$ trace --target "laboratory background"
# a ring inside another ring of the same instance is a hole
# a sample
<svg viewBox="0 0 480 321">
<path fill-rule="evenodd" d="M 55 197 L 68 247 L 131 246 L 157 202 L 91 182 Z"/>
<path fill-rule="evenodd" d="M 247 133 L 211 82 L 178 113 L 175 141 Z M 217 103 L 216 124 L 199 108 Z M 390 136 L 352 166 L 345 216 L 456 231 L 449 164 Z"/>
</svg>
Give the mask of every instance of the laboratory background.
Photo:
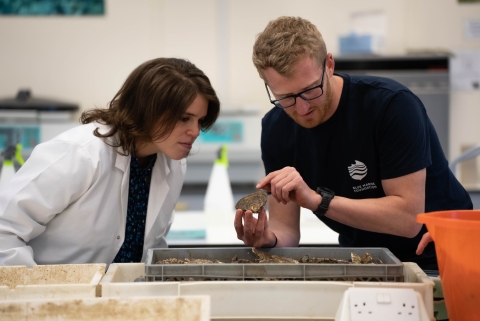
<svg viewBox="0 0 480 321">
<path fill-rule="evenodd" d="M 131 71 L 142 62 L 157 57 L 176 57 L 189 59 L 208 75 L 221 100 L 221 116 L 213 130 L 198 140 L 189 161 L 189 167 L 179 208 L 201 211 L 206 187 L 218 148 L 222 144 L 228 144 L 229 173 L 235 199 L 251 189 L 264 173 L 260 158 L 259 136 L 261 118 L 271 107 L 251 59 L 252 48 L 255 37 L 270 20 L 283 15 L 300 16 L 313 22 L 323 35 L 327 48 L 337 61 L 336 70 L 381 75 L 401 81 L 422 99 L 438 133 L 447 158 L 452 161 L 469 149 L 480 144 L 480 107 L 480 3 L 454 0 L 435 0 L 289 1 L 169 0 L 105 0 L 103 14 L 76 16 L 62 15 L 32 16 L 0 15 L 0 99 L 11 99 L 23 93 L 33 98 L 46 99 L 63 103 L 62 112 L 50 113 L 37 117 L 37 128 L 23 127 L 22 135 L 44 141 L 77 124 L 81 112 L 96 107 L 104 108 Z M 480 186 L 480 166 L 474 158 L 458 164 L 456 175 L 472 195 L 475 208 L 480 208 L 476 193 Z M 13 115 L 11 110 L 0 110 L 4 133 L 14 123 L 25 124 L 28 112 Z M 32 139 L 23 143 L 22 155 L 26 159 L 33 146 Z M 378 63 L 385 60 L 388 67 L 378 71 Z"/>
<path fill-rule="evenodd" d="M 189 59 L 208 75 L 219 95 L 222 105 L 222 114 L 216 130 L 229 131 L 216 138 L 213 132 L 199 141 L 196 150 L 198 155 L 190 158 L 188 163 L 198 163 L 199 172 L 193 170 L 185 181 L 194 184 L 204 183 L 211 169 L 207 164 L 214 155 L 210 153 L 216 143 L 229 143 L 229 159 L 233 166 L 243 166 L 253 173 L 243 178 L 232 168 L 232 185 L 251 184 L 264 173 L 259 157 L 260 118 L 272 107 L 265 94 L 265 89 L 251 61 L 252 46 L 256 36 L 270 20 L 283 15 L 300 16 L 313 22 L 322 33 L 328 49 L 336 59 L 338 72 L 350 66 L 349 61 L 342 65 L 341 59 L 360 56 L 359 60 L 371 60 L 369 56 L 404 58 L 414 57 L 438 59 L 432 64 L 448 70 L 443 76 L 425 77 L 433 68 L 427 64 L 415 70 L 399 71 L 399 78 L 410 72 L 417 78 L 406 80 L 409 88 L 419 95 L 441 102 L 439 106 L 426 106 L 433 121 L 448 159 L 452 161 L 469 148 L 480 144 L 480 107 L 480 3 L 454 0 L 400 0 L 324 1 L 318 0 L 286 1 L 180 0 L 176 1 L 160 0 L 104 0 L 104 14 L 77 16 L 60 15 L 34 16 L 2 15 L 0 19 L 0 99 L 14 98 L 22 90 L 28 90 L 32 98 L 45 98 L 78 106 L 78 110 L 71 112 L 68 118 L 51 114 L 44 117 L 39 135 L 40 141 L 48 140 L 69 126 L 77 124 L 80 112 L 96 107 L 105 107 L 131 71 L 142 62 L 157 57 L 176 57 Z M 474 192 L 480 185 L 480 169 L 472 162 L 459 165 L 458 176 L 464 185 Z M 371 36 L 371 44 L 365 44 L 357 53 L 348 42 L 351 35 Z M 7 115 L 3 109 L 1 117 L 2 123 L 17 121 L 23 115 Z M 387 76 L 395 78 L 388 70 L 383 70 Z M 28 159 L 28 145 L 23 155 Z M 358 72 L 370 72 L 359 67 Z"/>
<path fill-rule="evenodd" d="M 0 15 L 0 134 L 3 138 L 0 147 L 5 150 L 11 145 L 22 143 L 21 155 L 25 161 L 36 144 L 50 139 L 77 124 L 82 111 L 97 107 L 104 108 L 131 71 L 142 62 L 157 57 L 176 57 L 189 59 L 208 75 L 221 100 L 221 115 L 214 127 L 197 140 L 188 161 L 187 173 L 181 197 L 177 205 L 178 212 L 202 212 L 207 188 L 219 148 L 226 145 L 229 164 L 228 177 L 235 201 L 255 189 L 255 185 L 264 175 L 259 143 L 262 116 L 272 107 L 265 94 L 264 85 L 252 63 L 251 56 L 255 37 L 269 21 L 283 15 L 298 16 L 308 19 L 317 26 L 335 59 L 337 71 L 379 75 L 393 78 L 407 85 L 424 103 L 437 131 L 446 156 L 451 163 L 467 151 L 480 144 L 480 4 L 455 0 L 428 0 L 296 1 L 162 0 L 104 0 L 101 14 L 81 15 Z M 456 175 L 471 195 L 475 208 L 480 208 L 480 158 L 472 158 L 455 164 Z M 50 111 L 30 109 L 28 102 L 54 105 Z M 12 101 L 19 106 L 26 102 L 22 108 L 8 109 Z M 181 224 L 181 217 L 174 224 Z"/>
<path fill-rule="evenodd" d="M 26 160 L 36 144 L 43 142 L 79 124 L 80 113 L 88 109 L 106 107 L 132 70 L 145 61 L 159 57 L 175 57 L 189 59 L 209 77 L 221 101 L 221 113 L 213 128 L 198 138 L 187 161 L 187 172 L 183 189 L 175 210 L 175 220 L 167 237 L 170 247 L 242 245 L 233 228 L 233 211 L 221 219 L 205 215 L 206 198 L 213 192 L 213 207 L 229 206 L 243 196 L 254 191 L 256 183 L 264 176 L 260 150 L 261 118 L 272 107 L 251 58 L 255 36 L 263 30 L 269 21 L 281 16 L 301 16 L 317 26 L 336 62 L 336 71 L 385 76 L 402 82 L 422 100 L 439 136 L 443 149 L 459 180 L 470 194 L 475 209 L 480 209 L 480 156 L 480 106 L 480 2 L 455 0 L 296 0 L 103 0 L 104 12 L 91 15 L 0 15 L 0 148 L 3 154 L 10 148 L 10 154 Z M 301 245 L 338 245 L 338 235 L 326 227 L 309 211 L 301 211 L 302 234 Z M 222 150 L 229 166 L 214 175 L 215 161 Z M 339 297 L 345 292 L 332 287 L 332 291 Z M 42 105 L 41 109 L 35 108 L 35 103 Z"/>
</svg>

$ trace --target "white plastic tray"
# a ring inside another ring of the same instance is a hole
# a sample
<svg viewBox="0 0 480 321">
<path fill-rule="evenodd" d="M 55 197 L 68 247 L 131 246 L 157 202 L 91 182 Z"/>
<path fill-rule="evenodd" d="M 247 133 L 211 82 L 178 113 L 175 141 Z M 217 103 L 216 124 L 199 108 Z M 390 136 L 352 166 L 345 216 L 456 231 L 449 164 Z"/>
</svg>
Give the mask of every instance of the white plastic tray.
<svg viewBox="0 0 480 321">
<path fill-rule="evenodd" d="M 223 319 L 236 320 L 242 320 L 253 318 L 266 320 L 270 319 L 321 320 L 333 320 L 338 309 L 344 292 L 350 287 L 385 287 L 412 288 L 421 295 L 430 318 L 433 320 L 433 281 L 414 263 L 403 263 L 404 283 L 398 282 L 353 282 L 343 281 L 339 282 L 327 281 L 233 281 L 157 282 L 132 282 L 139 277 L 144 277 L 144 263 L 111 264 L 101 283 L 102 291 L 102 297 L 118 297 L 127 298 L 132 296 L 153 295 L 209 295 L 211 299 L 211 318 L 217 320 Z"/>
<path fill-rule="evenodd" d="M 26 300 L 0 301 L 1 320 L 24 321 L 49 321 L 53 320 L 72 321 L 82 320 L 123 321 L 139 320 L 146 321 L 205 321 L 210 320 L 210 298 L 206 296 L 191 296 L 187 297 L 175 296 L 159 296 L 155 297 L 132 297 L 127 299 L 113 298 L 88 298 L 82 299 Z"/>
<path fill-rule="evenodd" d="M 167 295 L 180 295 L 179 290 L 179 282 L 162 282 L 162 285 L 157 282 L 134 282 L 135 279 L 140 278 L 145 278 L 145 263 L 114 263 L 109 266 L 108 270 L 100 283 L 102 295 L 102 297 L 118 297 L 127 298 L 133 296 L 144 296 Z"/>
<path fill-rule="evenodd" d="M 37 265 L 30 269 L 25 266 L 4 266 L 0 267 L 0 300 L 43 299 L 55 298 L 70 299 L 94 297 L 100 296 L 100 288 L 99 284 L 105 273 L 106 264 L 69 264 L 65 265 Z"/>
</svg>

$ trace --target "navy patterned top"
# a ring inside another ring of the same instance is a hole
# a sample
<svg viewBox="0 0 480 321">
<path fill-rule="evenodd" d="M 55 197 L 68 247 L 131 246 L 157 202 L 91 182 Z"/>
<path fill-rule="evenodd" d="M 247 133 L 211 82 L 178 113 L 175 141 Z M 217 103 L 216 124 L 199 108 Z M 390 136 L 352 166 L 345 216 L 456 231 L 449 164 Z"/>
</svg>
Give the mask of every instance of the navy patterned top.
<svg viewBox="0 0 480 321">
<path fill-rule="evenodd" d="M 145 226 L 148 203 L 150 185 L 152 170 L 158 155 L 154 154 L 149 157 L 147 166 L 143 167 L 138 163 L 138 159 L 133 155 L 131 156 L 128 199 L 127 218 L 126 222 L 125 239 L 120 249 L 112 263 L 121 263 L 140 262 L 142 258 L 145 232 Z"/>
</svg>

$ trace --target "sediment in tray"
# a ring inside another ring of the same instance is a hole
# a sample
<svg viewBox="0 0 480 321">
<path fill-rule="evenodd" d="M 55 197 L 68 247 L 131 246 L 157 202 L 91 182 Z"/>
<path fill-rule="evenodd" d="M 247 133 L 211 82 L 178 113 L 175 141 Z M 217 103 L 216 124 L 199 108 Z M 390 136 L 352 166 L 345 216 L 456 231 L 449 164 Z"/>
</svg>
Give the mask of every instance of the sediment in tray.
<svg viewBox="0 0 480 321">
<path fill-rule="evenodd" d="M 292 263 L 296 264 L 301 263 L 334 264 L 384 264 L 379 258 L 374 258 L 367 252 L 361 257 L 351 251 L 351 261 L 329 258 L 322 258 L 310 257 L 308 254 L 303 256 L 297 260 L 283 256 L 271 254 L 252 247 L 252 251 L 256 257 L 254 260 L 240 259 L 235 254 L 229 262 L 223 262 L 218 260 L 200 259 L 186 258 L 182 259 L 176 258 L 170 258 L 158 261 L 156 264 L 216 264 L 235 263 L 248 264 L 261 263 L 259 264 L 268 263 Z"/>
</svg>

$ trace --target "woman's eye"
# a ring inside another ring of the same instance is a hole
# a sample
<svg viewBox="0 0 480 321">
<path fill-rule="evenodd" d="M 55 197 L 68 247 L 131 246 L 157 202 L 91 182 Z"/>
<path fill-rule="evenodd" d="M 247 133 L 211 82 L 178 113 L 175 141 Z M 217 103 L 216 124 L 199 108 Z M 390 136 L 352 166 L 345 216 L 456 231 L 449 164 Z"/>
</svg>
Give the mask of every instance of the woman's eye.
<svg viewBox="0 0 480 321">
<path fill-rule="evenodd" d="M 184 117 L 180 119 L 182 120 L 180 121 L 184 122 L 188 122 L 189 121 L 189 117 Z"/>
</svg>

